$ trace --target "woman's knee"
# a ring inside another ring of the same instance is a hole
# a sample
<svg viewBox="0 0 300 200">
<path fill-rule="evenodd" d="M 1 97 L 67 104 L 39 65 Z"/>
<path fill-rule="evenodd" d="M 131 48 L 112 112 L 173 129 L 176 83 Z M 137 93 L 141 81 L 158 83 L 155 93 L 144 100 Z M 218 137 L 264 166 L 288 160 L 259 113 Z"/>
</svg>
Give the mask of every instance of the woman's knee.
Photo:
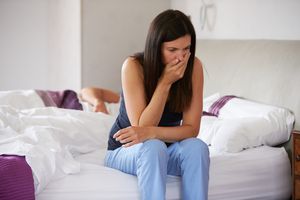
<svg viewBox="0 0 300 200">
<path fill-rule="evenodd" d="M 140 153 L 154 156 L 166 156 L 167 154 L 167 148 L 166 144 L 162 141 L 157 139 L 151 139 L 146 141 L 145 141 L 140 149 Z"/>
<path fill-rule="evenodd" d="M 206 156 L 210 155 L 209 154 L 209 150 L 207 144 L 201 140 L 197 138 L 189 138 L 187 139 L 182 141 L 180 147 L 181 145 L 182 151 L 182 152 L 186 152 L 190 154 L 195 154 L 197 156 L 201 155 Z"/>
</svg>

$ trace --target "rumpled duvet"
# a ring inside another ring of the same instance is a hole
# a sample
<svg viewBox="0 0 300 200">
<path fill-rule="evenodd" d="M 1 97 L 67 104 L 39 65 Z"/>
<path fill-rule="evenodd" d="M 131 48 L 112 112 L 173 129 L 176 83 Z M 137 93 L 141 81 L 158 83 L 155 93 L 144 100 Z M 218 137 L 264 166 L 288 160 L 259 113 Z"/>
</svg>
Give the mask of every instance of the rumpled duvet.
<svg viewBox="0 0 300 200">
<path fill-rule="evenodd" d="M 11 106 L 4 105 L 0 105 L 0 154 L 17 155 L 24 155 L 33 172 L 35 192 L 37 194 L 42 191 L 45 186 L 52 180 L 60 178 L 66 175 L 80 172 L 80 164 L 74 158 L 79 155 L 93 151 L 100 148 L 106 148 L 109 129 L 114 121 L 114 117 L 100 113 L 86 112 L 75 110 L 64 109 L 52 107 L 46 107 L 26 109 L 18 109 Z"/>
</svg>

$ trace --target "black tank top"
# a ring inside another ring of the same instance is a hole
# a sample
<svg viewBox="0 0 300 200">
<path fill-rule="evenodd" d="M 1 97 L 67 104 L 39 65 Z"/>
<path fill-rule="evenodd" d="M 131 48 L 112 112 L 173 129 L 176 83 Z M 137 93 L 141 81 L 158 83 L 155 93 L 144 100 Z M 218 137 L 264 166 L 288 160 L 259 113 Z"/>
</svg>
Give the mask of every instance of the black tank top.
<svg viewBox="0 0 300 200">
<path fill-rule="evenodd" d="M 108 143 L 108 150 L 113 150 L 118 148 L 122 146 L 122 143 L 116 141 L 113 137 L 114 134 L 121 129 L 131 126 L 127 113 L 124 100 L 123 94 L 121 91 L 121 99 L 119 111 L 119 114 L 117 118 L 110 131 L 110 133 Z M 183 114 L 181 113 L 170 112 L 168 108 L 168 102 L 165 107 L 160 121 L 158 126 L 179 126 L 181 122 Z M 171 144 L 167 143 L 165 144 L 169 145 Z"/>
</svg>

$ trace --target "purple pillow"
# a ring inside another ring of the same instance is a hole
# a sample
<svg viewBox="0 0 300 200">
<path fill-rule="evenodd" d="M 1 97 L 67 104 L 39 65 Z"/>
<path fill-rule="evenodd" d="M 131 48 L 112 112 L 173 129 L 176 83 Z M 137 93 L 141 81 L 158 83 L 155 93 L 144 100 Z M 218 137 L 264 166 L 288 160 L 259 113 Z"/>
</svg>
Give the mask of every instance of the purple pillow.
<svg viewBox="0 0 300 200">
<path fill-rule="evenodd" d="M 76 92 L 72 90 L 53 91 L 47 90 L 35 90 L 36 92 L 41 98 L 46 106 L 52 106 L 60 108 L 71 109 L 79 110 L 83 110 L 82 106 L 80 103 Z"/>
<path fill-rule="evenodd" d="M 0 200 L 35 200 L 34 187 L 34 183 L 32 173 L 32 171 L 30 167 L 27 163 L 24 156 L 4 155 L 0 155 Z"/>
</svg>

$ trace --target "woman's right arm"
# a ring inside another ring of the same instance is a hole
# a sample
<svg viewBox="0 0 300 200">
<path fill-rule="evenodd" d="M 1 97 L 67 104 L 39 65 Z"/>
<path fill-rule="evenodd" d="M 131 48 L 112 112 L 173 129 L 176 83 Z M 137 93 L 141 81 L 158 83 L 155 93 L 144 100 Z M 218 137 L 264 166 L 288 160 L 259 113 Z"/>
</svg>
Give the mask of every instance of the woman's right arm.
<svg viewBox="0 0 300 200">
<path fill-rule="evenodd" d="M 120 130 L 112 136 L 117 140 L 121 142 L 126 147 L 130 146 L 151 138 L 156 138 L 168 141 L 179 140 L 184 138 L 191 137 L 191 126 L 169 127 L 157 127 L 162 115 L 169 93 L 170 88 L 173 82 L 183 77 L 189 55 L 187 55 L 184 61 L 175 60 L 166 66 L 163 73 L 160 78 L 158 84 L 148 105 L 146 102 L 146 96 L 144 86 L 142 68 L 138 62 L 132 58 L 128 58 L 124 63 L 122 69 L 122 83 L 126 109 L 128 117 L 132 126 Z M 172 137 L 163 137 L 164 133 L 169 131 L 173 132 Z"/>
<path fill-rule="evenodd" d="M 128 58 L 124 63 L 122 67 L 122 85 L 125 102 L 128 117 L 132 126 L 154 126 L 158 125 L 164 109 L 165 104 L 169 91 L 169 85 L 159 84 L 157 87 L 149 104 L 147 106 L 146 99 L 146 93 L 145 93 L 142 67 L 136 59 L 132 58 Z"/>
<path fill-rule="evenodd" d="M 186 60 L 178 62 L 178 60 L 174 60 L 173 62 L 166 66 L 164 72 L 160 78 L 157 86 L 149 103 L 146 103 L 146 95 L 144 87 L 143 74 L 142 67 L 136 59 L 132 58 L 128 58 L 124 63 L 122 69 L 122 82 L 123 92 L 125 100 L 125 104 L 129 120 L 132 126 L 157 126 L 159 123 L 164 110 L 165 105 L 167 100 L 172 83 L 179 79 L 183 76 L 188 58 Z"/>
</svg>

